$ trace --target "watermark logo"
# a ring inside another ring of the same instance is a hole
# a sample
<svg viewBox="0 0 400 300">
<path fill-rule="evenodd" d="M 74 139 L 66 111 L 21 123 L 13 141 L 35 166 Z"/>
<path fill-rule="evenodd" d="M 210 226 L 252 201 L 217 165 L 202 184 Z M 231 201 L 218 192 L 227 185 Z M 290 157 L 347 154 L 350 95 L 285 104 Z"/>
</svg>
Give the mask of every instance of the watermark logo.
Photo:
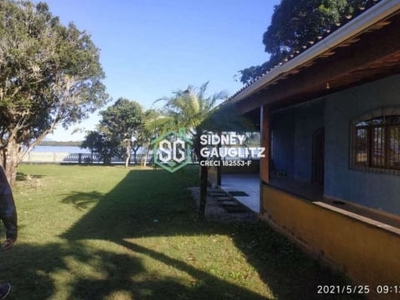
<svg viewBox="0 0 400 300">
<path fill-rule="evenodd" d="M 251 165 L 253 159 L 259 159 L 265 156 L 263 147 L 249 147 L 245 146 L 246 136 L 234 133 L 218 134 L 207 133 L 200 136 L 200 149 L 198 149 L 200 153 L 199 162 L 200 166 L 214 167 L 227 166 L 242 167 Z M 180 128 L 178 132 L 171 131 L 154 140 L 151 144 L 154 145 L 153 152 L 155 164 L 172 173 L 192 162 L 191 161 L 192 146 L 193 142 L 188 136 L 184 128 Z"/>
<path fill-rule="evenodd" d="M 253 159 L 259 159 L 265 157 L 265 147 L 249 147 L 245 146 L 246 135 L 243 135 L 234 133 L 216 134 L 208 133 L 200 136 L 200 143 L 201 145 L 200 154 L 203 159 L 200 163 L 201 166 L 216 167 L 224 166 L 225 167 L 237 167 L 250 166 Z"/>
<path fill-rule="evenodd" d="M 185 166 L 190 162 L 192 143 L 191 139 L 188 138 L 186 132 L 184 128 L 180 128 L 178 132 L 172 131 L 160 136 L 151 143 L 154 144 L 153 152 L 154 158 L 154 163 L 164 169 L 172 173 Z"/>
</svg>

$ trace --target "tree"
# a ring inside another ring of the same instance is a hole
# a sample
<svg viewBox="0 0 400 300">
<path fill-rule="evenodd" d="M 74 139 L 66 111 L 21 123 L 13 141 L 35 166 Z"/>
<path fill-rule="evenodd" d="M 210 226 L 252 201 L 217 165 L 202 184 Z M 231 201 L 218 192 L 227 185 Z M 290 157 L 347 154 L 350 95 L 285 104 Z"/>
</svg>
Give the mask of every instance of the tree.
<svg viewBox="0 0 400 300">
<path fill-rule="evenodd" d="M 135 163 L 137 163 L 137 152 L 140 147 L 149 145 L 154 135 L 152 128 L 145 126 L 146 121 L 155 119 L 159 114 L 156 110 L 150 109 L 144 111 L 142 107 L 139 103 L 123 98 L 119 98 L 114 104 L 105 110 L 100 112 L 102 118 L 97 127 L 97 131 L 92 131 L 88 132 L 82 145 L 82 148 L 87 148 L 94 152 L 98 153 L 105 163 L 109 163 L 112 157 L 125 157 L 125 166 L 128 167 L 132 151 Z"/>
<path fill-rule="evenodd" d="M 274 67 L 307 48 L 327 34 L 328 34 L 350 19 L 353 15 L 361 12 L 373 4 L 373 1 L 359 0 L 282 0 L 280 4 L 275 6 L 270 25 L 263 36 L 264 51 L 270 54 L 270 59 L 266 62 L 258 66 L 253 66 L 239 71 L 240 75 L 240 81 L 245 84 L 250 82 Z"/>
<path fill-rule="evenodd" d="M 0 6 L 0 160 L 10 184 L 14 183 L 16 175 L 16 168 L 22 157 L 58 126 L 66 127 L 83 119 L 105 104 L 109 100 L 101 80 L 105 77 L 99 61 L 99 50 L 93 43 L 89 35 L 83 31 L 78 30 L 73 23 L 63 27 L 58 18 L 51 14 L 46 3 L 34 4 L 28 1 L 1 0 Z"/>
<path fill-rule="evenodd" d="M 139 136 L 139 140 L 141 144 L 145 149 L 145 153 L 142 159 L 141 164 L 146 167 L 147 164 L 151 143 L 159 134 L 159 130 L 157 124 L 157 120 L 162 117 L 161 113 L 157 110 L 153 109 L 149 109 L 145 111 L 145 115 L 144 122 L 141 128 Z"/>
<path fill-rule="evenodd" d="M 111 158 L 119 155 L 118 151 L 119 141 L 113 139 L 113 137 L 108 135 L 103 132 L 95 131 L 91 131 L 87 133 L 87 134 L 80 148 L 90 149 L 91 151 L 92 161 L 93 159 L 93 154 L 95 153 L 99 156 L 99 161 L 103 161 L 103 164 L 107 165 L 111 164 Z"/>
<path fill-rule="evenodd" d="M 137 163 L 136 154 L 141 144 L 140 137 L 140 131 L 143 125 L 145 114 L 142 107 L 139 103 L 124 98 L 120 98 L 115 102 L 116 103 L 100 113 L 102 117 L 100 124 L 101 131 L 108 135 L 112 136 L 112 140 L 118 140 L 120 144 L 125 150 L 125 166 L 128 167 L 132 150 L 134 153 L 134 157 L 135 163 Z"/>
<path fill-rule="evenodd" d="M 225 105 L 222 110 L 216 104 L 218 100 L 225 100 L 227 97 L 224 92 L 217 93 L 207 98 L 206 91 L 208 83 L 204 83 L 198 90 L 190 85 L 187 89 L 174 92 L 172 97 L 164 97 L 156 101 L 165 101 L 163 111 L 163 117 L 156 119 L 152 124 L 154 128 L 158 128 L 158 132 L 166 132 L 172 130 L 176 131 L 180 128 L 187 128 L 193 141 L 194 150 L 200 163 L 200 196 L 199 215 L 202 219 L 205 214 L 206 201 L 207 197 L 208 173 L 208 168 L 200 162 L 206 159 L 200 154 L 203 147 L 200 142 L 201 135 L 210 131 L 217 132 L 224 130 L 228 130 L 235 131 L 241 129 L 248 128 L 248 121 L 238 116 L 233 106 Z"/>
</svg>

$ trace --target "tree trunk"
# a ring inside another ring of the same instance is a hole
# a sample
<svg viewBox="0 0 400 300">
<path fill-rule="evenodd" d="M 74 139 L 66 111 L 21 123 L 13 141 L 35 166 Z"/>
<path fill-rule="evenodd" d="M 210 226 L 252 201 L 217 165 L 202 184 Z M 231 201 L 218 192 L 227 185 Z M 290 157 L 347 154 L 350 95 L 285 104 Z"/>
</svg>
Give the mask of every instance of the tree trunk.
<svg viewBox="0 0 400 300">
<path fill-rule="evenodd" d="M 144 168 L 145 167 L 147 166 L 147 162 L 150 149 L 148 148 L 150 147 L 147 147 L 145 153 L 144 158 L 142 158 L 143 164 Z"/>
<path fill-rule="evenodd" d="M 133 156 L 134 164 L 136 165 L 138 164 L 137 159 L 137 152 L 140 147 L 139 146 L 136 146 L 132 147 Z"/>
<path fill-rule="evenodd" d="M 30 132 L 25 129 L 10 128 L 8 132 L 9 134 L 6 140 L 6 147 L 2 148 L 0 152 L 0 164 L 2 165 L 3 169 L 8 181 L 11 186 L 15 184 L 16 179 L 17 175 L 17 168 L 19 164 L 22 160 L 24 156 L 28 153 L 37 145 L 43 140 L 50 131 L 54 129 L 56 123 L 54 123 L 49 129 L 42 132 L 36 139 L 37 140 L 31 141 L 24 149 L 17 141 L 16 136 L 23 137 Z"/>
<path fill-rule="evenodd" d="M 106 165 L 111 165 L 112 155 L 110 154 L 105 154 L 103 158 L 103 164 Z"/>
<path fill-rule="evenodd" d="M 126 155 L 125 164 L 125 168 L 129 168 L 128 167 L 130 163 L 131 153 L 131 146 L 129 141 L 126 146 Z"/>
<path fill-rule="evenodd" d="M 130 160 L 130 156 L 127 156 L 125 160 L 125 168 L 128 168 L 129 166 Z"/>
<path fill-rule="evenodd" d="M 199 211 L 199 218 L 204 220 L 207 198 L 208 176 L 208 167 L 206 166 L 202 166 L 202 161 L 203 161 L 207 160 L 201 156 L 201 150 L 202 146 L 200 143 L 200 135 L 198 135 L 194 142 L 195 146 L 195 152 L 197 156 L 200 167 L 200 190 Z M 200 130 L 196 131 L 201 133 L 201 131 Z"/>
<path fill-rule="evenodd" d="M 199 217 L 204 220 L 207 198 L 208 176 L 208 167 L 206 166 L 200 166 L 200 191 L 199 210 Z M 204 161 L 204 159 L 200 157 L 198 161 Z"/>
<path fill-rule="evenodd" d="M 125 164 L 125 168 L 128 168 L 130 163 L 130 159 L 131 155 L 130 156 L 130 151 L 127 151 L 126 154 Z"/>
<path fill-rule="evenodd" d="M 20 155 L 20 146 L 18 145 L 13 137 L 11 137 L 8 142 L 7 147 L 6 149 L 3 149 L 2 154 L 2 164 L 5 174 L 10 185 L 13 186 L 16 180 L 17 168 L 21 158 Z"/>
</svg>

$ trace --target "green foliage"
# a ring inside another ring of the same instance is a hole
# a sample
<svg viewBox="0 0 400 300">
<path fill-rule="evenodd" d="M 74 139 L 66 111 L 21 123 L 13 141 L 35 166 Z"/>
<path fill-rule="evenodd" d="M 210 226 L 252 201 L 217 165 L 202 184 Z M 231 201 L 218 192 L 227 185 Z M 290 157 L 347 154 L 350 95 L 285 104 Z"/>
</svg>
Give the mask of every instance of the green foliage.
<svg viewBox="0 0 400 300">
<path fill-rule="evenodd" d="M 239 116 L 237 112 L 233 106 L 226 104 L 218 106 L 216 101 L 228 99 L 226 92 L 220 92 L 207 97 L 206 92 L 208 81 L 198 89 L 190 85 L 187 89 L 174 92 L 172 97 L 166 97 L 156 100 L 165 102 L 162 112 L 162 117 L 158 118 L 155 122 L 162 132 L 173 130 L 177 131 L 180 127 L 189 130 L 195 141 L 204 131 L 237 131 L 242 130 L 248 126 L 246 120 Z"/>
<path fill-rule="evenodd" d="M 350 1 L 342 0 L 283 0 L 280 5 L 275 7 L 274 13 L 272 17 L 271 24 L 263 36 L 263 42 L 265 46 L 265 51 L 273 55 L 286 54 L 296 51 L 300 51 L 303 46 L 315 41 L 318 35 L 322 35 L 333 23 L 339 22 L 342 16 L 349 12 L 350 14 L 354 9 Z"/>
<path fill-rule="evenodd" d="M 174 92 L 172 97 L 164 97 L 156 101 L 164 101 L 165 103 L 162 112 L 164 118 L 158 120 L 162 125 L 165 131 L 176 130 L 181 127 L 191 130 L 193 135 L 199 130 L 202 124 L 213 112 L 216 106 L 217 101 L 226 99 L 227 95 L 223 92 L 218 93 L 206 98 L 206 91 L 208 83 L 204 83 L 198 90 L 193 86 L 189 85 L 187 89 Z"/>
<path fill-rule="evenodd" d="M 100 121 L 100 126 L 102 131 L 115 136 L 115 138 L 121 141 L 125 139 L 133 140 L 137 138 L 138 132 L 143 122 L 144 114 L 142 106 L 138 103 L 124 98 L 119 98 L 115 103 L 115 104 L 109 107 L 105 110 L 100 112 L 102 118 Z"/>
<path fill-rule="evenodd" d="M 260 76 L 278 64 L 287 60 L 291 56 L 297 54 L 337 28 L 342 24 L 348 21 L 349 17 L 360 13 L 373 4 L 374 1 L 362 0 L 282 0 L 280 4 L 275 6 L 270 25 L 264 34 L 262 41 L 265 47 L 265 51 L 270 54 L 270 59 L 266 62 L 258 66 L 253 66 L 239 71 L 240 75 L 240 81 L 243 83 L 248 83 Z"/>
<path fill-rule="evenodd" d="M 105 134 L 104 132 L 92 131 L 87 133 L 84 141 L 82 143 L 81 148 L 90 149 L 92 153 L 96 153 L 99 155 L 99 159 L 103 161 L 104 164 L 110 164 L 112 157 L 118 157 L 120 153 L 118 147 L 120 145 L 119 141 L 113 138 L 113 136 Z"/>
<path fill-rule="evenodd" d="M 81 148 L 89 148 L 93 152 L 99 153 L 102 158 L 118 157 L 122 159 L 124 156 L 128 165 L 132 150 L 135 154 L 139 147 L 150 142 L 149 140 L 152 135 L 150 129 L 145 129 L 145 124 L 146 120 L 155 118 L 159 114 L 154 110 L 149 110 L 145 111 L 141 105 L 137 102 L 123 98 L 119 98 L 114 104 L 105 110 L 99 113 L 102 117 L 96 131 L 89 132 Z M 136 163 L 136 154 L 134 156 L 135 161 Z"/>
<path fill-rule="evenodd" d="M 217 105 L 217 101 L 226 99 L 227 96 L 225 92 L 216 93 L 211 96 L 206 96 L 206 90 L 208 85 L 208 81 L 198 89 L 190 85 L 184 90 L 179 90 L 173 93 L 172 97 L 164 97 L 156 101 L 165 101 L 165 104 L 161 112 L 161 116 L 148 123 L 147 126 L 151 126 L 159 133 L 164 133 L 170 131 L 177 131 L 181 128 L 185 128 L 188 131 L 193 142 L 194 151 L 199 159 L 201 159 L 200 152 L 200 136 L 206 132 L 237 131 L 251 131 L 252 125 L 249 121 L 242 116 L 240 116 L 234 106 L 230 104 Z"/>
<path fill-rule="evenodd" d="M 73 123 L 82 120 L 106 103 L 108 98 L 102 81 L 104 74 L 99 62 L 99 50 L 93 43 L 89 35 L 83 31 L 78 30 L 72 23 L 67 26 L 62 25 L 57 17 L 52 16 L 46 3 L 35 4 L 29 1 L 2 0 L 0 5 L 0 132 L 1 148 L 13 152 L 19 152 L 18 145 L 24 144 L 28 149 L 41 141 L 45 136 L 59 125 L 67 127 Z M 12 164 L 17 163 L 23 157 L 18 157 Z"/>
<path fill-rule="evenodd" d="M 109 107 L 100 113 L 102 117 L 99 128 L 102 133 L 110 140 L 119 142 L 119 144 L 115 150 L 120 158 L 121 157 L 125 156 L 126 162 L 126 167 L 129 163 L 131 154 L 131 150 L 133 150 L 135 154 L 139 147 L 139 133 L 143 125 L 144 119 L 144 112 L 142 106 L 137 102 L 122 98 L 119 98 L 114 105 Z M 136 154 L 135 156 L 135 163 L 136 161 Z"/>
</svg>

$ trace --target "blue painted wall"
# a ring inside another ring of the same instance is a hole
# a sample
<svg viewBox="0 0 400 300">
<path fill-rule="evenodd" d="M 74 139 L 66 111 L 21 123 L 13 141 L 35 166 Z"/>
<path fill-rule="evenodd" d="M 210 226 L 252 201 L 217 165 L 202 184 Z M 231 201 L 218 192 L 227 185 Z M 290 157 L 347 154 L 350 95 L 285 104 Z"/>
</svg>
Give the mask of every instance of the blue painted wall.
<svg viewBox="0 0 400 300">
<path fill-rule="evenodd" d="M 275 171 L 285 171 L 288 177 L 294 177 L 294 145 L 295 121 L 293 115 L 294 114 L 293 110 L 287 110 L 287 111 L 279 113 L 273 116 L 272 126 L 273 136 L 273 145 L 272 158 Z"/>
<path fill-rule="evenodd" d="M 314 132 L 321 127 L 325 126 L 325 172 L 324 195 L 328 197 L 346 200 L 370 207 L 384 210 L 391 213 L 400 214 L 400 176 L 390 175 L 353 170 L 349 170 L 350 132 L 350 124 L 352 120 L 380 108 L 400 106 L 400 75 L 398 75 L 339 92 L 328 96 L 323 99 L 279 112 L 273 114 L 272 124 L 273 136 L 273 158 L 275 169 L 286 172 L 287 176 L 299 180 L 310 181 L 312 174 L 312 137 Z"/>
<path fill-rule="evenodd" d="M 273 158 L 275 169 L 279 171 L 285 171 L 288 177 L 298 180 L 307 181 L 311 181 L 312 163 L 312 149 L 313 143 L 312 138 L 315 131 L 324 125 L 324 105 L 323 101 L 319 101 L 279 112 L 273 114 L 272 131 L 273 129 Z"/>
<path fill-rule="evenodd" d="M 296 111 L 295 140 L 295 174 L 294 178 L 298 180 L 311 181 L 312 173 L 312 163 L 313 141 L 313 135 L 315 131 L 324 126 L 324 103 L 321 101 L 299 107 Z"/>
<path fill-rule="evenodd" d="M 364 114 L 380 108 L 400 106 L 400 76 L 393 76 L 388 78 L 333 94 L 325 99 L 325 179 L 324 192 L 326 196 L 350 201 L 371 207 L 381 209 L 393 213 L 400 214 L 400 176 L 382 174 L 351 170 L 349 169 L 350 125 L 352 120 Z"/>
</svg>

